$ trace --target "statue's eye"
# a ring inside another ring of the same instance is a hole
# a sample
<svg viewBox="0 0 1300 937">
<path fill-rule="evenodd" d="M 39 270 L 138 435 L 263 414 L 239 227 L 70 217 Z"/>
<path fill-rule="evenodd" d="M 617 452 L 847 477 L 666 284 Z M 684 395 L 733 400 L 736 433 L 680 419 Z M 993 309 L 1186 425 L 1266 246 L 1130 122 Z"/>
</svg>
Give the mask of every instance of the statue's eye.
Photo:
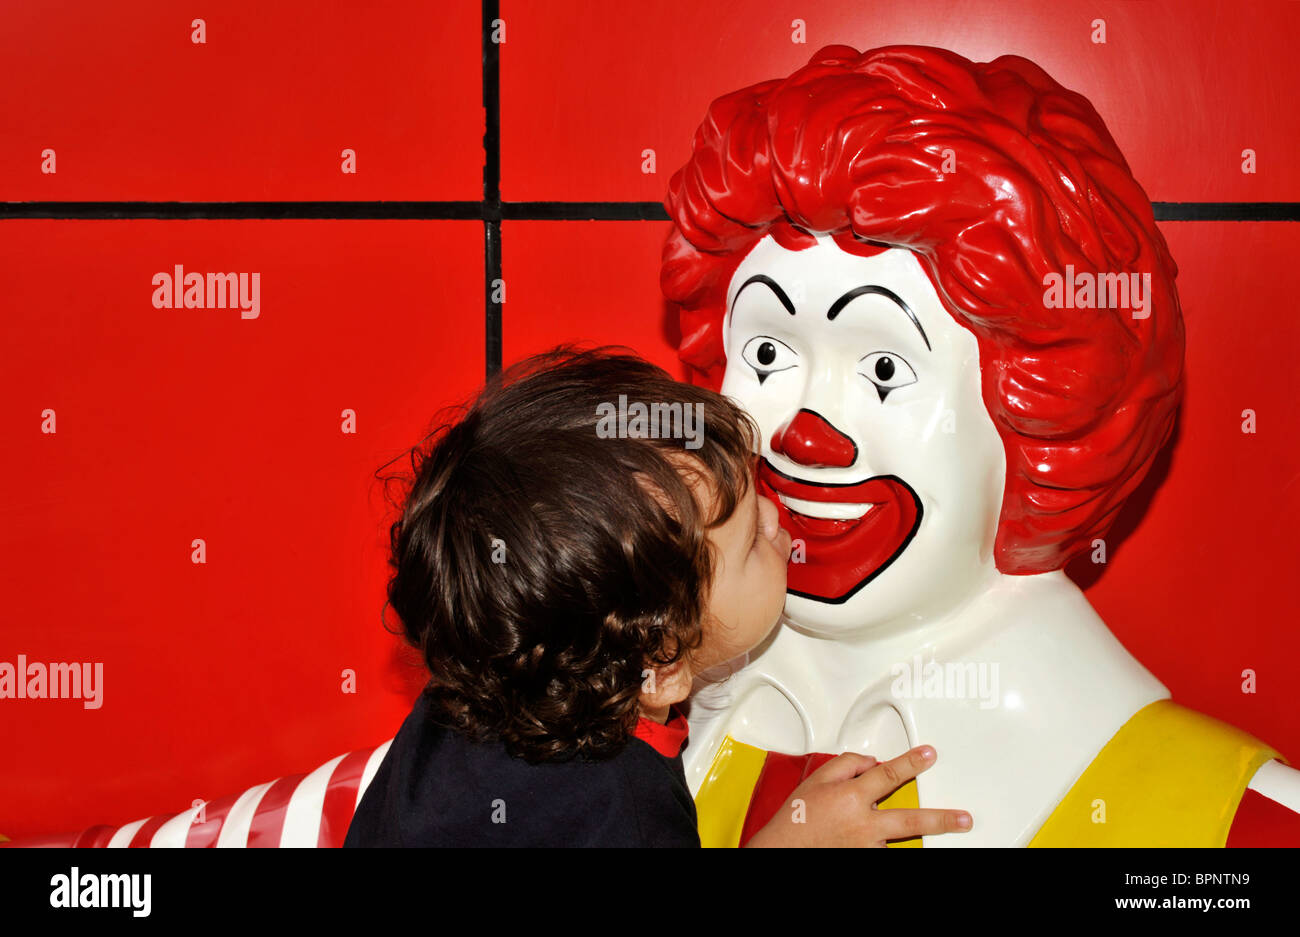
<svg viewBox="0 0 1300 937">
<path fill-rule="evenodd" d="M 874 384 L 882 403 L 890 391 L 916 382 L 917 377 L 915 372 L 905 359 L 892 352 L 877 352 L 864 357 L 859 363 L 858 372 Z"/>
<path fill-rule="evenodd" d="M 794 367 L 798 361 L 798 355 L 786 345 L 777 339 L 766 336 L 756 336 L 748 341 L 742 351 L 742 359 L 754 369 L 761 385 L 770 374 Z"/>
</svg>

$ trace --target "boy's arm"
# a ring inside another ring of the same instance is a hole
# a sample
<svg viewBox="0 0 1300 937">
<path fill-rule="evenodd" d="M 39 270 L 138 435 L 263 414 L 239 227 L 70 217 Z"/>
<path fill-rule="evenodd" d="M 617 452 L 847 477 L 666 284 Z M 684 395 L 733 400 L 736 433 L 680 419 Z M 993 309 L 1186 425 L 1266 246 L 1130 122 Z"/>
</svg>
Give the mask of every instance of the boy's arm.
<svg viewBox="0 0 1300 937">
<path fill-rule="evenodd" d="M 877 809 L 877 803 L 903 784 L 935 764 L 935 751 L 930 746 L 920 746 L 893 760 L 879 764 L 873 757 L 849 753 L 841 754 L 813 772 L 793 793 L 775 817 L 746 844 L 753 847 L 799 847 L 822 846 L 851 847 L 883 847 L 890 840 L 954 832 L 969 832 L 973 821 L 966 811 L 935 809 Z"/>
</svg>

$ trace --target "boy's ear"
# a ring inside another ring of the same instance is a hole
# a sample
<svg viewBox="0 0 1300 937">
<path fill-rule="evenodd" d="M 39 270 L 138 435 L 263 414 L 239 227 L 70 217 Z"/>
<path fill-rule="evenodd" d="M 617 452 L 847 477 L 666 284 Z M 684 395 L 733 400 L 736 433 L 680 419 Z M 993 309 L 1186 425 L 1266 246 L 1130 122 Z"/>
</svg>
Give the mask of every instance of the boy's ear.
<svg viewBox="0 0 1300 937">
<path fill-rule="evenodd" d="M 693 672 L 685 659 L 680 659 L 673 664 L 662 666 L 648 666 L 644 669 L 640 700 L 642 708 L 652 711 L 666 709 L 673 704 L 684 700 L 690 695 L 693 679 Z"/>
</svg>

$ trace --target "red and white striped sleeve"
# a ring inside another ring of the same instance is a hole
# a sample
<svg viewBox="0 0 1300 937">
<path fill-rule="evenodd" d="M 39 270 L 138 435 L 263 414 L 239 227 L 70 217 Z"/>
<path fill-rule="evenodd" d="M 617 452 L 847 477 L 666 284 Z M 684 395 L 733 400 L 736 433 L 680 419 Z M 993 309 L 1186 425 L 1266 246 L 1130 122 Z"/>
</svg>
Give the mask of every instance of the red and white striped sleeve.
<svg viewBox="0 0 1300 937">
<path fill-rule="evenodd" d="M 338 756 L 308 774 L 286 776 L 177 814 L 149 817 L 119 826 L 97 825 L 73 834 L 24 837 L 0 844 L 5 847 L 148 848 L 341 847 L 355 810 L 390 746 L 392 739 L 378 746 Z"/>
</svg>

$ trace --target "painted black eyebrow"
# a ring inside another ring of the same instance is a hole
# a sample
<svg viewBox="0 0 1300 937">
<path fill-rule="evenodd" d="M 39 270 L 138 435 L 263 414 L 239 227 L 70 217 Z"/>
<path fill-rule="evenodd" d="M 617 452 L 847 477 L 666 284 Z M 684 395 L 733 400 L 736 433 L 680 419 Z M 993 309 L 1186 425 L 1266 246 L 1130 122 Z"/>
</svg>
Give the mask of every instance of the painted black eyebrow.
<svg viewBox="0 0 1300 937">
<path fill-rule="evenodd" d="M 832 322 L 846 305 L 859 296 L 869 294 L 881 295 L 895 303 L 905 312 L 924 340 L 928 351 L 932 349 L 926 334 L 914 313 L 910 308 L 897 294 L 885 287 L 876 285 L 864 285 L 851 290 L 843 295 L 834 302 L 828 311 L 827 316 Z"/>
<path fill-rule="evenodd" d="M 732 304 L 732 311 L 741 294 L 749 285 L 757 282 L 766 285 L 772 290 L 785 309 L 792 315 L 796 314 L 795 308 L 787 295 L 775 281 L 766 275 L 760 274 L 749 277 L 737 292 Z"/>
</svg>

